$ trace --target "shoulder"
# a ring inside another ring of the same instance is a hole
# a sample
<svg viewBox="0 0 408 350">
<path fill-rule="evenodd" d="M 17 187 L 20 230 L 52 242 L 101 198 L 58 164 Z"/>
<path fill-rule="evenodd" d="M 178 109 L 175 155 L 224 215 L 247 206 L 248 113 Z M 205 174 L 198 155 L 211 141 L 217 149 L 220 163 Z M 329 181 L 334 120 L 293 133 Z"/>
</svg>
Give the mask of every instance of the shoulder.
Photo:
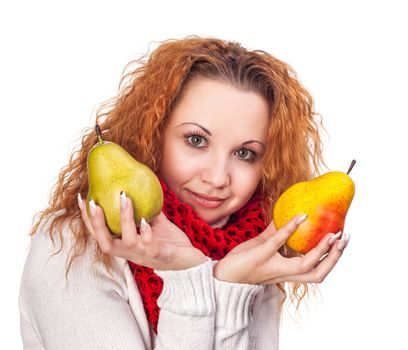
<svg viewBox="0 0 408 350">
<path fill-rule="evenodd" d="M 37 275 L 38 278 L 51 278 L 43 273 L 46 272 L 61 274 L 63 270 L 74 250 L 76 242 L 72 227 L 79 225 L 76 221 L 69 222 L 67 219 L 62 222 L 60 226 L 55 225 L 55 220 L 64 215 L 64 210 L 52 213 L 45 217 L 41 220 L 35 233 L 32 238 L 26 260 L 24 272 L 25 276 Z M 79 258 L 83 263 L 89 261 L 95 251 L 89 243 Z"/>
</svg>

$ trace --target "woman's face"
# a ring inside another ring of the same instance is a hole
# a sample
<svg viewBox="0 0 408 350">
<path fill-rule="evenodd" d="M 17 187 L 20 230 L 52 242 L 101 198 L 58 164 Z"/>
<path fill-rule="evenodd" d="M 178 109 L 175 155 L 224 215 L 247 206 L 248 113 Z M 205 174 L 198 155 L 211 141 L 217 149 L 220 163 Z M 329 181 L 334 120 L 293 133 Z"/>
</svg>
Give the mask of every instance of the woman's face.
<svg viewBox="0 0 408 350">
<path fill-rule="evenodd" d="M 240 90 L 226 83 L 210 79 L 196 78 L 188 83 L 183 96 L 178 103 L 169 119 L 169 123 L 164 133 L 164 142 L 159 173 L 170 189 L 175 192 L 180 200 L 190 205 L 198 215 L 208 223 L 212 224 L 230 215 L 242 207 L 252 196 L 261 178 L 262 157 L 265 151 L 265 141 L 268 128 L 269 111 L 267 101 L 258 93 Z"/>
</svg>

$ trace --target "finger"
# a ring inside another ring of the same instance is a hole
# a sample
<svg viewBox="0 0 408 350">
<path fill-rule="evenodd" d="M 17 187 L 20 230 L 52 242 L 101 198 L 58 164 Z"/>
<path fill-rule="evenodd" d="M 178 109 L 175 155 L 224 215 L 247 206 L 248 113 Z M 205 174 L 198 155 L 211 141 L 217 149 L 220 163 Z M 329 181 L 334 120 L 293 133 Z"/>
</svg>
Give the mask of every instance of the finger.
<svg viewBox="0 0 408 350">
<path fill-rule="evenodd" d="M 299 225 L 307 219 L 307 214 L 305 215 L 298 215 L 294 216 L 291 220 L 272 235 L 268 239 L 262 247 L 262 250 L 265 256 L 269 256 L 273 254 L 278 251 L 280 247 L 284 244 L 291 235 L 297 228 Z"/>
<path fill-rule="evenodd" d="M 339 237 L 341 231 L 337 236 L 331 233 L 326 235 L 315 248 L 305 255 L 301 257 L 293 257 L 289 258 L 281 256 L 281 263 L 276 267 L 276 261 L 272 260 L 269 262 L 271 270 L 275 270 L 278 274 L 278 276 L 283 276 L 287 277 L 293 275 L 302 275 L 310 272 L 316 265 L 322 257 L 329 250 L 330 246 L 329 242 L 333 243 L 335 239 Z M 280 240 L 273 241 L 273 237 L 267 242 L 270 243 L 270 250 L 265 253 L 270 255 L 271 257 L 287 239 L 305 219 L 305 216 L 298 216 L 293 218 L 284 228 L 284 235 L 282 235 Z M 275 234 L 282 234 L 279 231 Z"/>
<path fill-rule="evenodd" d="M 330 248 L 337 240 L 341 236 L 341 231 L 336 234 L 329 233 L 323 237 L 317 246 L 304 255 L 302 259 L 303 273 L 307 273 L 308 272 L 315 267 L 317 263 L 321 260 L 324 255 L 327 254 Z"/>
<path fill-rule="evenodd" d="M 266 228 L 261 234 L 259 234 L 260 237 L 266 240 L 270 238 L 277 230 L 274 223 L 274 220 L 272 220 L 268 226 Z"/>
<path fill-rule="evenodd" d="M 141 218 L 140 229 L 142 241 L 147 244 L 152 242 L 153 238 L 151 227 L 146 221 L 144 218 Z"/>
<path fill-rule="evenodd" d="M 134 219 L 134 211 L 132 202 L 130 198 L 126 197 L 126 193 L 122 191 L 120 195 L 120 200 L 121 204 L 120 215 L 122 238 L 123 242 L 128 246 L 133 246 L 137 244 L 140 238 L 137 232 L 136 225 Z"/>
<path fill-rule="evenodd" d="M 327 276 L 332 270 L 339 260 L 342 254 L 343 250 L 338 249 L 338 244 L 333 244 L 330 249 L 328 254 L 317 263 L 314 269 L 304 276 L 303 277 L 310 283 L 322 283 Z"/>
<path fill-rule="evenodd" d="M 141 220 L 140 229 L 141 235 L 141 241 L 142 241 L 145 254 L 154 259 L 158 257 L 160 252 L 159 246 L 156 243 L 153 236 L 151 227 L 146 221 L 143 217 Z"/>
<path fill-rule="evenodd" d="M 344 250 L 347 245 L 349 239 L 349 235 L 344 235 L 342 239 L 331 245 L 329 252 L 325 257 L 320 260 L 312 270 L 307 273 L 302 274 L 285 276 L 266 282 L 266 284 L 272 283 L 289 282 L 312 283 L 319 283 L 323 282 L 326 277 L 332 270 L 339 260 Z M 338 245 L 343 241 L 343 247 Z"/>
<path fill-rule="evenodd" d="M 80 193 L 78 193 L 78 198 L 77 196 L 78 201 L 78 205 L 80 209 L 81 213 L 81 216 L 89 233 L 91 234 L 94 239 L 95 237 L 95 233 L 91 224 L 90 221 L 87 211 L 86 206 L 84 202 L 81 197 Z"/>
<path fill-rule="evenodd" d="M 106 225 L 103 209 L 95 204 L 91 198 L 90 203 L 91 215 L 90 222 L 94 232 L 95 236 L 94 236 L 102 252 L 112 255 L 120 256 L 120 250 L 118 246 L 123 242 L 119 239 L 112 239 L 111 233 Z"/>
</svg>

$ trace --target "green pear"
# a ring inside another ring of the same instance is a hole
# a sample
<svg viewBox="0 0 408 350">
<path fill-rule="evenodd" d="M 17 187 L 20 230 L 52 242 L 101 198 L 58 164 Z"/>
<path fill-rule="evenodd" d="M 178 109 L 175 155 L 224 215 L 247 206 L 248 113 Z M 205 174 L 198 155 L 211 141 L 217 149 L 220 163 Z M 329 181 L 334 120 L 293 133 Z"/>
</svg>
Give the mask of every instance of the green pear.
<svg viewBox="0 0 408 350">
<path fill-rule="evenodd" d="M 344 230 L 346 216 L 355 193 L 355 185 L 349 174 L 355 163 L 355 160 L 353 160 L 347 173 L 339 171 L 331 171 L 313 179 L 308 181 L 299 182 L 291 186 L 282 193 L 276 202 L 273 210 L 274 224 L 278 230 L 282 227 L 294 216 L 300 214 L 308 214 L 307 218 L 292 234 L 289 238 L 286 243 L 290 248 L 303 254 L 308 252 L 315 247 L 324 236 L 328 233 L 336 233 Z"/>
<path fill-rule="evenodd" d="M 87 159 L 89 188 L 86 203 L 88 215 L 90 215 L 89 201 L 93 199 L 95 203 L 103 209 L 107 226 L 113 234 L 121 236 L 120 211 L 120 194 L 123 190 L 127 197 L 131 199 L 133 205 L 134 215 L 134 220 L 138 226 L 142 217 L 149 222 L 160 213 L 163 205 L 163 193 L 161 185 L 157 177 L 149 167 L 137 161 L 122 147 L 116 143 L 102 140 L 98 124 L 96 130 L 99 140 L 92 148 L 89 152 Z"/>
</svg>

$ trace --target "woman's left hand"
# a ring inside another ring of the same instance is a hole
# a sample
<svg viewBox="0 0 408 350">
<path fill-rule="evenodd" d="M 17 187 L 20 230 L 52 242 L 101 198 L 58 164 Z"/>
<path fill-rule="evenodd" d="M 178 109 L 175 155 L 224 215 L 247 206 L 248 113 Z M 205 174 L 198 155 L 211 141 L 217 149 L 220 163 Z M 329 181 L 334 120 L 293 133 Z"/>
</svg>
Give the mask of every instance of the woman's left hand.
<svg viewBox="0 0 408 350">
<path fill-rule="evenodd" d="M 149 223 L 142 224 L 140 228 L 140 235 L 137 231 L 136 224 L 133 217 L 133 208 L 131 198 L 126 198 L 126 207 L 121 209 L 121 217 L 122 237 L 112 235 L 106 224 L 104 213 L 102 207 L 96 206 L 95 214 L 89 217 L 87 213 L 86 206 L 82 205 L 81 212 L 84 222 L 89 232 L 97 242 L 103 253 L 124 258 L 137 264 L 159 270 L 178 270 L 185 269 L 196 266 L 204 262 L 208 259 L 201 251 L 192 246 L 191 242 L 184 232 L 166 218 L 162 212 Z"/>
<path fill-rule="evenodd" d="M 321 283 L 331 271 L 341 257 L 343 250 L 347 244 L 348 238 L 344 234 L 341 241 L 338 240 L 340 233 L 337 235 L 330 233 L 323 238 L 318 245 L 306 254 L 299 257 L 295 257 L 287 258 L 279 253 L 280 248 L 295 230 L 297 226 L 296 221 L 301 217 L 295 217 L 280 230 L 276 230 L 273 220 L 263 233 L 238 245 L 214 266 L 214 275 L 217 279 L 232 283 L 265 284 L 288 282 L 313 283 Z"/>
</svg>

